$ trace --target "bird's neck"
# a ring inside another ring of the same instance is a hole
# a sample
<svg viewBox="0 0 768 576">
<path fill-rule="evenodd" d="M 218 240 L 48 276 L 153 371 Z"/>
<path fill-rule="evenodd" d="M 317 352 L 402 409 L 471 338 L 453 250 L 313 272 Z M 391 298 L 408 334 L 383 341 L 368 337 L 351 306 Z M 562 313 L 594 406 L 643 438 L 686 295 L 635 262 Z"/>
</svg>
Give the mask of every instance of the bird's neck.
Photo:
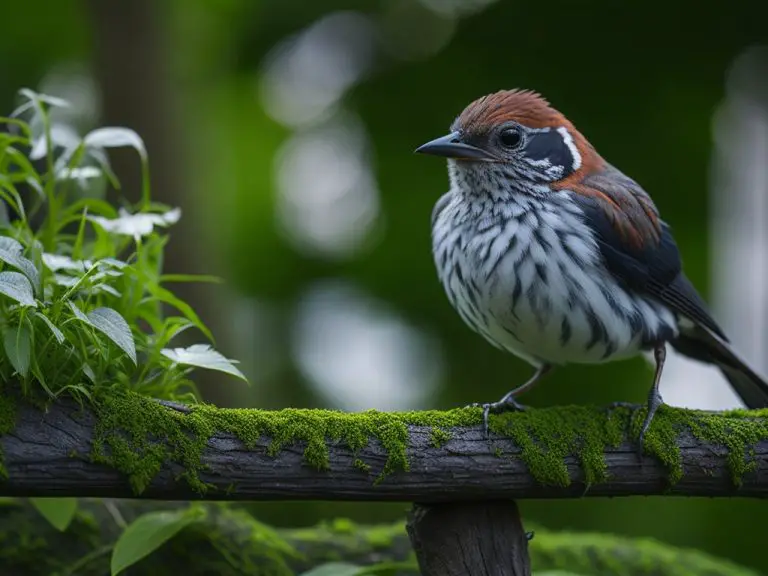
<svg viewBox="0 0 768 576">
<path fill-rule="evenodd" d="M 536 182 L 515 173 L 513 168 L 508 165 L 470 162 L 460 162 L 449 160 L 449 173 L 452 193 L 457 196 L 470 214 L 475 213 L 479 216 L 491 212 L 498 215 L 513 217 L 538 208 L 553 195 L 547 184 Z"/>
</svg>

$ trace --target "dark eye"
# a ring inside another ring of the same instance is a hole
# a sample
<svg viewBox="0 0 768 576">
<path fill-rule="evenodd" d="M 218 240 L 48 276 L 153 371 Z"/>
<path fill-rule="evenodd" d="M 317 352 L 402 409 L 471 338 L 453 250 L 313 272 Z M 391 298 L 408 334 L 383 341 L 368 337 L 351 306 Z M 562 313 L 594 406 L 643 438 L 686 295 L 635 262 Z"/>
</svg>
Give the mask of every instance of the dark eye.
<svg viewBox="0 0 768 576">
<path fill-rule="evenodd" d="M 500 132 L 499 137 L 500 142 L 505 148 L 512 149 L 518 148 L 522 142 L 522 136 L 521 131 L 517 128 L 512 127 L 504 129 Z"/>
</svg>

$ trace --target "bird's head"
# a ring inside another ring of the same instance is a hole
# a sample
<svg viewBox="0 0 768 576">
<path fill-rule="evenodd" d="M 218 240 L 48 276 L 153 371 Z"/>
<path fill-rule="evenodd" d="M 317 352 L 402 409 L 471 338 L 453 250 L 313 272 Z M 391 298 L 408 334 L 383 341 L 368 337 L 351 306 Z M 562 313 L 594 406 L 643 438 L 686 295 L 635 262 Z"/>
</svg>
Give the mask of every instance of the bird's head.
<svg viewBox="0 0 768 576">
<path fill-rule="evenodd" d="M 448 157 L 452 172 L 473 174 L 472 181 L 483 174 L 498 176 L 532 186 L 548 185 L 554 187 L 578 180 L 584 175 L 601 167 L 604 162 L 586 139 L 565 117 L 537 93 L 525 90 L 506 90 L 484 96 L 470 103 L 451 125 L 450 133 L 420 146 L 415 152 Z"/>
</svg>

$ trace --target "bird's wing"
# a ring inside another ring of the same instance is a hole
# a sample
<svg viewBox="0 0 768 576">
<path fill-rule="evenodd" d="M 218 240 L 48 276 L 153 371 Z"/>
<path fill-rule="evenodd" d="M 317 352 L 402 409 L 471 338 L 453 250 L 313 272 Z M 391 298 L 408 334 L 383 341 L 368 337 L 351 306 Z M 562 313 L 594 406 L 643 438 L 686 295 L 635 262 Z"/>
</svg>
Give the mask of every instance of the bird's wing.
<svg viewBox="0 0 768 576">
<path fill-rule="evenodd" d="M 579 205 L 589 226 L 594 232 L 606 266 L 612 274 L 623 280 L 631 290 L 653 296 L 673 310 L 711 331 L 727 343 L 727 337 L 708 312 L 706 304 L 683 273 L 679 251 L 668 225 L 659 219 L 658 213 L 649 196 L 637 183 L 609 165 L 601 172 L 585 177 L 579 184 L 570 186 L 573 192 L 572 197 Z"/>
</svg>

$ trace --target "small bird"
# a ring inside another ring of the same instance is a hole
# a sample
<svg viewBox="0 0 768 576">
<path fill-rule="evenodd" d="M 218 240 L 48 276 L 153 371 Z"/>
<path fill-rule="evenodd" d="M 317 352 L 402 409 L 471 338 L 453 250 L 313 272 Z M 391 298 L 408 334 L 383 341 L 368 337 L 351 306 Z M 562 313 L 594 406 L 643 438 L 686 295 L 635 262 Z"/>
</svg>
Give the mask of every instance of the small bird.
<svg viewBox="0 0 768 576">
<path fill-rule="evenodd" d="M 538 93 L 517 88 L 486 95 L 469 104 L 452 124 L 449 134 L 421 145 L 415 152 L 447 157 L 450 188 L 437 202 L 432 213 L 432 251 L 439 279 L 449 300 L 466 324 L 495 346 L 525 360 L 537 369 L 531 378 L 495 402 L 481 404 L 487 434 L 488 414 L 527 408 L 516 400 L 556 367 L 572 363 L 603 363 L 652 351 L 655 361 L 655 373 L 639 438 L 641 452 L 644 436 L 663 400 L 658 390 L 668 344 L 687 357 L 717 366 L 748 409 L 768 407 L 768 383 L 741 359 L 682 270 L 681 258 L 669 225 L 662 220 L 651 198 L 639 184 L 607 162 L 568 119 Z"/>
</svg>

